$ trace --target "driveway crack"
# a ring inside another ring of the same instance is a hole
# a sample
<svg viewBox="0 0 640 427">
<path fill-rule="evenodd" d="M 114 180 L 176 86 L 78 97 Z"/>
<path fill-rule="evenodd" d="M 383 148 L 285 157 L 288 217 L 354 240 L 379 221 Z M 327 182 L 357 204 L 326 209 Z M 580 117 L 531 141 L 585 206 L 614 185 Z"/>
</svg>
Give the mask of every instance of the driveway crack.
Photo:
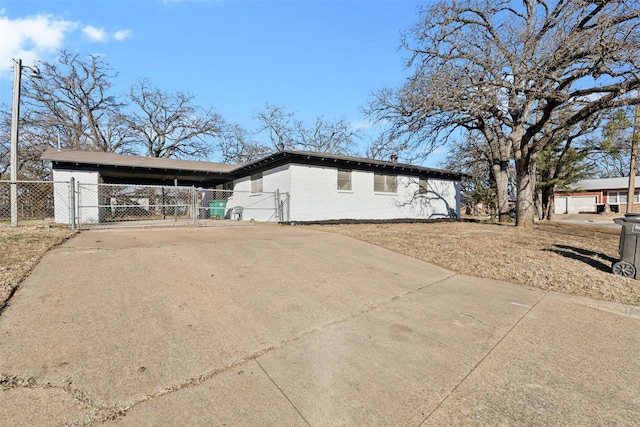
<svg viewBox="0 0 640 427">
<path fill-rule="evenodd" d="M 128 408 L 120 405 L 109 405 L 97 403 L 91 399 L 87 393 L 79 389 L 72 388 L 70 380 L 62 385 L 49 382 L 42 383 L 35 377 L 21 377 L 16 375 L 0 374 L 0 391 L 22 388 L 46 390 L 60 390 L 66 393 L 73 399 L 83 405 L 88 413 L 86 419 L 82 421 L 70 422 L 65 422 L 64 425 L 72 427 L 92 425 L 95 423 L 109 420 L 113 420 L 125 414 Z"/>
<path fill-rule="evenodd" d="M 259 362 L 256 358 L 255 361 L 263 372 L 272 383 L 280 392 L 286 399 L 299 415 L 305 422 L 308 426 L 312 426 L 311 425 L 301 412 L 291 400 L 287 395 L 273 379 Z"/>
<path fill-rule="evenodd" d="M 469 371 L 451 390 L 427 415 L 418 425 L 418 427 L 423 426 L 426 421 L 441 407 L 444 402 L 448 400 L 467 379 L 484 361 L 488 356 L 492 354 L 497 347 L 503 342 L 505 338 L 511 334 L 511 333 L 530 312 L 551 292 L 548 290 L 513 324 L 513 325 L 500 339 Z"/>
</svg>

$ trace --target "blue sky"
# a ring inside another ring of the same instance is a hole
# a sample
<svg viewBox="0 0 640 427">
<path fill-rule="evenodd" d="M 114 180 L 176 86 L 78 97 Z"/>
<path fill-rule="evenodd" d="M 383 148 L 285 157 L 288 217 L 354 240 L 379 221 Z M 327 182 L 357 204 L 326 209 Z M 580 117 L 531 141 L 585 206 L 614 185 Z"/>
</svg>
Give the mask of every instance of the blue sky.
<svg viewBox="0 0 640 427">
<path fill-rule="evenodd" d="M 84 54 L 100 54 L 118 75 L 114 82 L 115 93 L 125 93 L 139 78 L 148 77 L 157 86 L 167 92 L 180 91 L 195 94 L 198 106 L 211 107 L 227 121 L 238 123 L 250 131 L 260 125 L 252 118 L 267 103 L 286 106 L 304 121 L 320 115 L 331 120 L 344 117 L 355 126 L 362 126 L 368 133 L 366 119 L 360 110 L 375 90 L 400 84 L 406 75 L 403 63 L 407 53 L 398 49 L 402 33 L 416 23 L 419 2 L 411 0 L 321 0 L 276 1 L 220 0 L 1 0 L 0 8 L 0 102 L 11 103 L 11 58 L 20 57 L 27 66 L 39 60 L 55 60 L 57 48 Z"/>
</svg>

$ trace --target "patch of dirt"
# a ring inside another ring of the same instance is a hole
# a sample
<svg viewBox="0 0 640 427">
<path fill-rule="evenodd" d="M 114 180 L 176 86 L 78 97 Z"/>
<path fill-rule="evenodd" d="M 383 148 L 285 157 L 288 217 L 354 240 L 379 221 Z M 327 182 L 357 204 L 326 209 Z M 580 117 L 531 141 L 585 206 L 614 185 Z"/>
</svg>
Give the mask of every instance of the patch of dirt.
<svg viewBox="0 0 640 427">
<path fill-rule="evenodd" d="M 52 248 L 60 244 L 77 232 L 66 227 L 52 226 L 48 225 L 39 225 L 12 227 L 0 225 L 0 272 L 0 314 L 11 296 L 46 252 Z"/>
<path fill-rule="evenodd" d="M 518 228 L 512 225 L 504 225 L 468 222 L 442 222 L 417 224 L 363 224 L 314 226 L 326 231 L 342 234 L 438 265 L 460 274 L 496 279 L 533 287 L 627 304 L 640 305 L 640 281 L 613 275 L 611 271 L 611 263 L 618 261 L 619 228 L 613 227 L 572 225 L 554 222 L 537 224 L 531 229 Z"/>
</svg>

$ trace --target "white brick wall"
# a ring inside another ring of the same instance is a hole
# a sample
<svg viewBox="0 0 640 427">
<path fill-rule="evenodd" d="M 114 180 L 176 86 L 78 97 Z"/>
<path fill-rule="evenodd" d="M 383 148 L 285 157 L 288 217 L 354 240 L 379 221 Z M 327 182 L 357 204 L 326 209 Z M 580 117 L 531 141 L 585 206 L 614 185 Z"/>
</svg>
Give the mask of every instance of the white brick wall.
<svg viewBox="0 0 640 427">
<path fill-rule="evenodd" d="M 254 219 L 258 221 L 275 221 L 274 198 L 265 196 L 277 190 L 290 195 L 288 220 L 293 221 L 306 221 L 352 219 L 358 220 L 383 219 L 432 219 L 454 217 L 459 217 L 460 193 L 459 183 L 443 180 L 429 179 L 429 190 L 427 194 L 418 194 L 418 177 L 398 176 L 398 188 L 396 193 L 374 193 L 374 172 L 352 171 L 352 191 L 338 191 L 337 186 L 337 168 L 290 164 L 263 172 L 263 189 L 265 195 L 250 194 L 251 184 L 249 176 L 236 180 L 234 196 L 228 202 L 228 207 L 241 206 L 245 209 L 243 219 Z"/>
<path fill-rule="evenodd" d="M 54 200 L 55 223 L 71 224 L 71 215 L 69 193 L 69 187 L 68 183 L 72 177 L 76 182 L 76 190 L 78 184 L 97 184 L 102 181 L 98 172 L 90 171 L 79 171 L 61 170 L 55 169 L 53 172 L 54 187 L 56 196 Z M 99 218 L 98 207 L 92 207 L 90 208 L 83 208 L 80 213 L 83 221 L 88 222 L 98 222 Z M 97 195 L 95 201 L 87 200 L 85 204 L 89 203 L 93 206 L 98 206 Z M 75 212 L 78 212 L 78 199 L 76 194 L 76 208 Z M 65 194 L 65 197 L 56 197 L 59 195 Z"/>
<path fill-rule="evenodd" d="M 398 176 L 397 193 L 374 193 L 374 172 L 352 171 L 352 191 L 337 191 L 337 168 L 330 168 L 301 165 L 290 165 L 291 180 L 291 202 L 290 221 L 332 220 L 337 219 L 403 219 L 408 218 L 431 219 L 453 217 L 459 217 L 459 185 L 452 181 L 429 179 L 429 193 L 417 195 L 418 177 Z"/>
<path fill-rule="evenodd" d="M 286 193 L 290 191 L 290 178 L 289 165 L 285 165 L 263 172 L 263 193 L 251 193 L 251 184 L 250 175 L 234 181 L 234 192 L 227 202 L 227 208 L 232 208 L 238 206 L 243 207 L 243 220 L 270 221 L 277 221 L 276 208 L 276 202 L 274 194 L 278 189 L 282 193 Z"/>
</svg>

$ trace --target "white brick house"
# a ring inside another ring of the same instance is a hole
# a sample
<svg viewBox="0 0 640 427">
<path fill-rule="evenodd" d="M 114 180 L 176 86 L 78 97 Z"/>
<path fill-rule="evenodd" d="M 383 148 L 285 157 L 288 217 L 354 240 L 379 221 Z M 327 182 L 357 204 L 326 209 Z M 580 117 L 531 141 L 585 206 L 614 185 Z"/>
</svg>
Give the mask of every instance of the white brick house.
<svg viewBox="0 0 640 427">
<path fill-rule="evenodd" d="M 273 201 L 261 196 L 270 193 L 286 195 L 286 214 L 281 220 L 288 222 L 304 222 L 352 220 L 391 220 L 460 218 L 460 186 L 461 174 L 418 166 L 346 156 L 296 151 L 282 151 L 245 165 L 230 165 L 206 162 L 163 159 L 103 153 L 82 152 L 51 149 L 44 153 L 43 159 L 52 161 L 55 181 L 66 180 L 73 176 L 77 180 L 101 183 L 155 184 L 193 186 L 206 188 L 233 189 L 227 203 L 227 208 L 244 207 L 243 219 L 261 221 L 274 221 L 278 218 L 273 212 Z M 62 222 L 65 207 L 61 206 L 60 220 L 56 210 L 56 221 Z"/>
</svg>

